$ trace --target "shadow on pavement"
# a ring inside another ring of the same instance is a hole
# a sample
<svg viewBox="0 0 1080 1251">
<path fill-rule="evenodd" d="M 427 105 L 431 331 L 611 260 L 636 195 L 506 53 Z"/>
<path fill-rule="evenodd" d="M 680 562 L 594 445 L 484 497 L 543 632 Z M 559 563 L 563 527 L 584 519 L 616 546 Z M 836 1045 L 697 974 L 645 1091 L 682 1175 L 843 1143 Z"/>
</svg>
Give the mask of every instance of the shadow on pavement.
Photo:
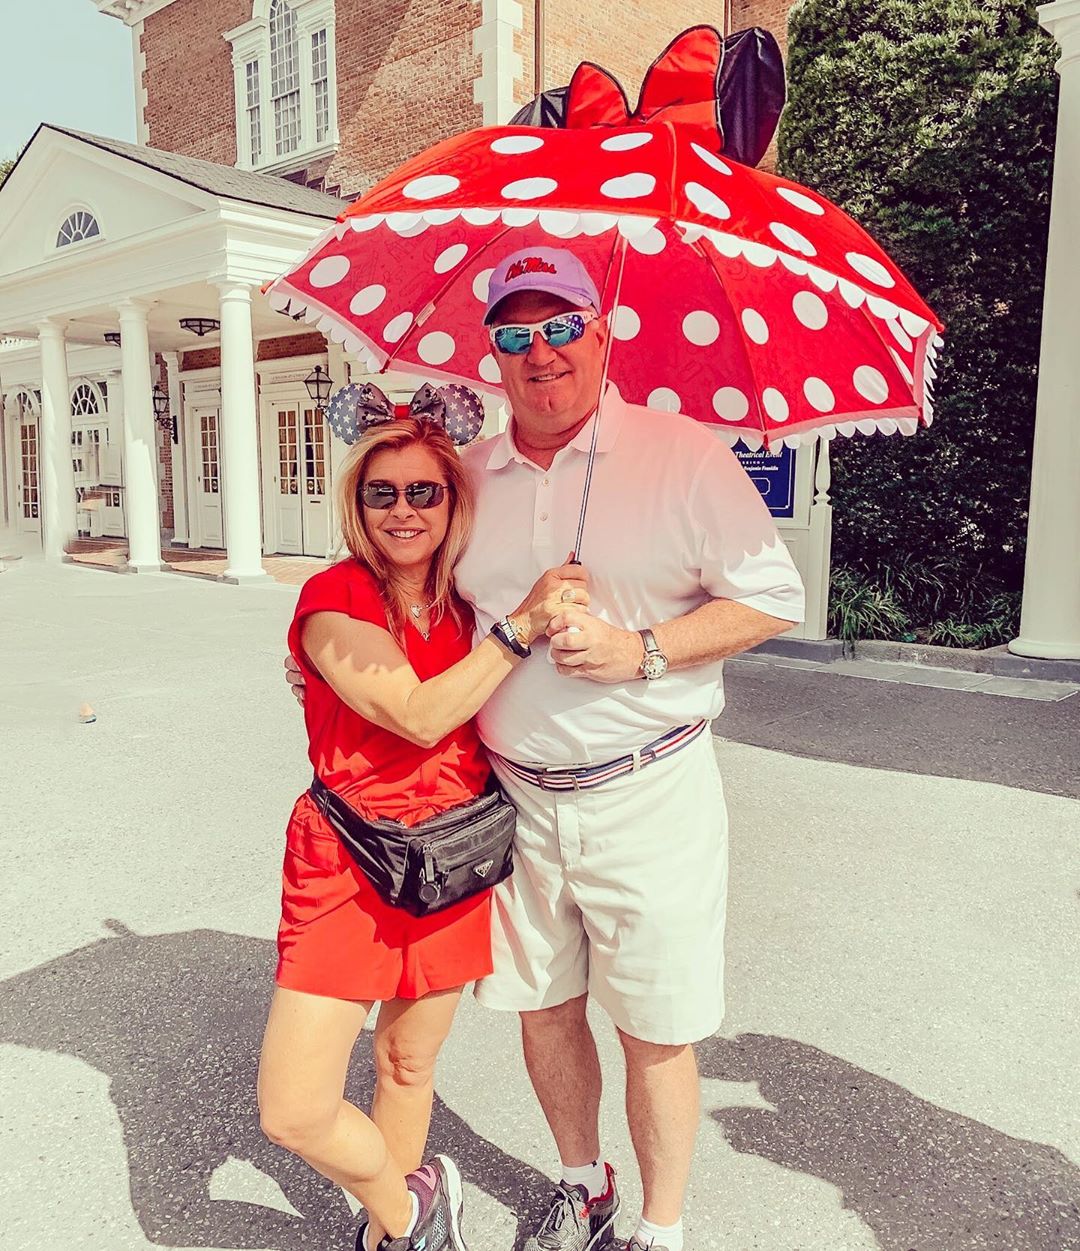
<svg viewBox="0 0 1080 1251">
<path fill-rule="evenodd" d="M 838 1188 L 846 1206 L 871 1228 L 882 1251 L 1080 1251 L 1080 1170 L 1056 1148 L 1012 1137 L 925 1101 L 893 1083 L 806 1044 L 782 1037 L 747 1034 L 732 1039 L 710 1038 L 696 1048 L 702 1076 L 725 1081 L 755 1083 L 773 1110 L 741 1107 L 715 1109 L 712 1114 L 732 1148 L 821 1179 Z"/>
<path fill-rule="evenodd" d="M 127 1148 L 132 1206 L 146 1237 L 157 1244 L 221 1248 L 273 1248 L 277 1251 L 332 1251 L 353 1246 L 356 1224 L 340 1190 L 287 1152 L 269 1143 L 260 1132 L 256 1101 L 256 1072 L 262 1032 L 272 990 L 276 955 L 273 942 L 208 930 L 141 937 L 110 921 L 114 934 L 0 983 L 0 1042 L 73 1056 L 107 1075 Z M 430 1143 L 456 1160 L 463 1176 L 518 1216 L 517 1248 L 523 1244 L 529 1219 L 550 1193 L 550 1180 L 481 1137 L 436 1097 Z M 210 1198 L 210 1175 L 230 1157 L 249 1162 L 275 1181 L 300 1217 L 258 1204 Z M 357 1045 L 346 1095 L 360 1106 L 369 1108 L 372 1090 L 371 1035 L 365 1031 Z"/>
</svg>

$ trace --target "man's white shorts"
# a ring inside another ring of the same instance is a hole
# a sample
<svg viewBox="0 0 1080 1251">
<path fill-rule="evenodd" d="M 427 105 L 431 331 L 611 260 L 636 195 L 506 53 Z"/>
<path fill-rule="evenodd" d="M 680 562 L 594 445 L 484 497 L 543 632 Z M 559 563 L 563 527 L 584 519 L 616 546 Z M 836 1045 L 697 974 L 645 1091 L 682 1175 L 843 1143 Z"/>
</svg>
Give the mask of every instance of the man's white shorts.
<svg viewBox="0 0 1080 1251">
<path fill-rule="evenodd" d="M 498 760 L 493 763 L 501 784 L 518 809 L 514 875 L 495 889 L 493 915 L 494 973 L 477 984 L 476 997 L 490 1008 L 523 1012 L 556 1006 L 588 992 L 605 1008 L 618 1028 L 636 1039 L 665 1044 L 692 1043 L 717 1031 L 723 1018 L 723 950 L 727 879 L 727 817 L 711 732 L 705 731 L 683 751 L 589 791 L 548 792 L 510 776 Z"/>
</svg>

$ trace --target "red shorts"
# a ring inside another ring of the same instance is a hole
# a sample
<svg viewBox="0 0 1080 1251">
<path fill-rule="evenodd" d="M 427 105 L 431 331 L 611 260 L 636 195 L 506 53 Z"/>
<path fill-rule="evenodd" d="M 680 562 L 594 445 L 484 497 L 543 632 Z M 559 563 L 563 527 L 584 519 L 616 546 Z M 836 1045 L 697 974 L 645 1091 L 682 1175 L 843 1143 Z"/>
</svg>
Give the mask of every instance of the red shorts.
<svg viewBox="0 0 1080 1251">
<path fill-rule="evenodd" d="M 380 1001 L 398 998 L 415 999 L 431 992 L 458 987 L 492 973 L 490 890 L 423 919 L 387 905 L 356 865 L 306 795 L 297 802 L 289 824 L 283 870 L 282 915 L 277 940 L 279 957 L 276 981 L 283 988 L 349 1000 Z"/>
</svg>

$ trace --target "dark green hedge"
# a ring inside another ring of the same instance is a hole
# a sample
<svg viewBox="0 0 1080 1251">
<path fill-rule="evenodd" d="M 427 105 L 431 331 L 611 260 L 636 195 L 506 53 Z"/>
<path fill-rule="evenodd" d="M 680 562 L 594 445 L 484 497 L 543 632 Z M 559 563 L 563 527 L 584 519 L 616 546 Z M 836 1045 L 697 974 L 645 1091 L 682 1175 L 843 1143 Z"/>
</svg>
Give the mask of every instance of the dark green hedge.
<svg viewBox="0 0 1080 1251">
<path fill-rule="evenodd" d="M 789 97 L 779 136 L 781 173 L 818 189 L 848 210 L 891 253 L 946 324 L 946 346 L 939 361 L 935 424 L 911 439 L 858 436 L 834 441 L 834 568 L 879 589 L 889 585 L 910 631 L 928 632 L 930 602 L 940 621 L 978 618 L 997 595 L 1019 592 L 1022 576 L 1057 89 L 1055 43 L 1038 27 L 1034 4 L 1021 0 L 800 0 L 789 15 Z M 917 590 L 922 565 L 946 588 L 928 599 Z M 895 622 L 868 633 L 904 633 Z"/>
</svg>

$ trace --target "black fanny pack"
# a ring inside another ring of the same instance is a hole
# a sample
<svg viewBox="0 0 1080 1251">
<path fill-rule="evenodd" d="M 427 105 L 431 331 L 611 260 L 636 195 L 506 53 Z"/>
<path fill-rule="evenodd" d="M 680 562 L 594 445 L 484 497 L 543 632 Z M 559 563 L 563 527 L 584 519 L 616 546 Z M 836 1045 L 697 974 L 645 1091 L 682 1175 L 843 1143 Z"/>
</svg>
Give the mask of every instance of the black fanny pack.
<svg viewBox="0 0 1080 1251">
<path fill-rule="evenodd" d="M 333 827 L 351 857 L 387 903 L 420 917 L 445 909 L 506 879 L 513 872 L 512 847 L 517 811 L 497 788 L 467 803 L 426 819 L 412 828 L 392 819 L 367 820 L 316 776 L 309 791 L 320 812 Z"/>
</svg>

